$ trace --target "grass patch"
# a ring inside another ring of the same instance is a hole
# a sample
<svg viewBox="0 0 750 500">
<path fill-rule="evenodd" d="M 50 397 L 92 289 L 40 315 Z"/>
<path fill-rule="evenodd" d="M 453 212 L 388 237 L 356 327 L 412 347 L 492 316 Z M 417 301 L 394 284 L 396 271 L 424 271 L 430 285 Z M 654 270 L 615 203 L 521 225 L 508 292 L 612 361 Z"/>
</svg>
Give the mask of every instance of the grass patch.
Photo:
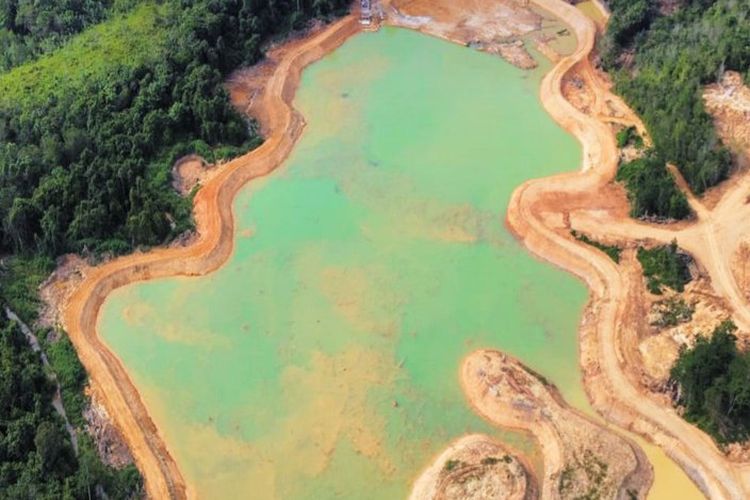
<svg viewBox="0 0 750 500">
<path fill-rule="evenodd" d="M 650 249 L 639 247 L 637 257 L 643 269 L 649 291 L 655 294 L 661 294 L 664 286 L 668 287 L 678 292 L 682 292 L 685 286 L 691 279 L 688 264 L 690 260 L 689 256 L 679 251 L 675 240 L 671 244 Z"/>
<path fill-rule="evenodd" d="M 163 54 L 167 31 L 164 27 L 163 19 L 167 12 L 167 4 L 159 5 L 147 1 L 133 10 L 98 25 L 78 35 L 59 49 L 34 61 L 15 68 L 0 76 L 0 106 L 23 108 L 57 96 L 63 96 L 87 87 L 87 82 L 101 80 L 102 76 L 122 68 L 134 68 L 148 60 L 154 60 Z"/>
<path fill-rule="evenodd" d="M 77 428 L 83 428 L 84 424 L 83 412 L 87 403 L 87 399 L 84 393 L 84 389 L 87 379 L 86 373 L 68 337 L 63 332 L 59 332 L 59 338 L 53 342 L 45 342 L 44 348 L 53 371 L 56 375 L 61 387 L 61 394 L 68 418 L 73 426 Z M 46 338 L 48 332 L 43 331 L 36 333 L 40 341 Z"/>
<path fill-rule="evenodd" d="M 610 257 L 614 262 L 619 264 L 622 249 L 620 247 L 612 245 L 607 245 L 597 241 L 593 240 L 586 235 L 575 230 L 571 230 L 571 235 L 577 240 L 594 247 L 600 250 Z"/>
</svg>

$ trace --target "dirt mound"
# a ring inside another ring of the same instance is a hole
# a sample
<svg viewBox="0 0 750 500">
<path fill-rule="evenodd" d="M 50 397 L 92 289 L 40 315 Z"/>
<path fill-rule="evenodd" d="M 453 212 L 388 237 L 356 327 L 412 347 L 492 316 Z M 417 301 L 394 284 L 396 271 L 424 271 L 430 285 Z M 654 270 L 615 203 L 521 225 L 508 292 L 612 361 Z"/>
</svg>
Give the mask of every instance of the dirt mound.
<svg viewBox="0 0 750 500">
<path fill-rule="evenodd" d="M 535 480 L 524 458 L 488 436 L 478 435 L 467 435 L 453 443 L 435 459 L 417 480 L 410 496 L 410 500 L 481 500 L 491 498 L 501 498 L 511 500 L 530 500 L 538 498 L 538 492 Z"/>
</svg>

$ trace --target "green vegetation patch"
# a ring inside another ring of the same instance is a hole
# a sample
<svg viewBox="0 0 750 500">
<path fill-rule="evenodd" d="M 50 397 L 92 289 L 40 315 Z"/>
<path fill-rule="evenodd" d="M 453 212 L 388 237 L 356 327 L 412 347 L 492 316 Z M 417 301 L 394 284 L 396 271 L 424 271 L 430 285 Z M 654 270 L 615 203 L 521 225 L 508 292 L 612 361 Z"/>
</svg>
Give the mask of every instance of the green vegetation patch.
<svg viewBox="0 0 750 500">
<path fill-rule="evenodd" d="M 492 456 L 483 458 L 481 461 L 481 464 L 487 466 L 492 466 L 502 462 L 503 463 L 508 464 L 512 463 L 513 459 L 510 455 L 505 454 L 501 457 L 494 457 Z"/>
<path fill-rule="evenodd" d="M 653 217 L 664 219 L 684 219 L 690 215 L 691 211 L 685 195 L 677 187 L 663 160 L 650 151 L 646 156 L 621 165 L 616 174 L 616 180 L 624 183 L 627 190 L 631 208 L 631 216 L 636 218 Z"/>
<path fill-rule="evenodd" d="M 642 215 L 645 207 L 653 215 L 672 218 L 686 217 L 688 212 L 670 202 L 672 196 L 662 184 L 673 182 L 661 173 L 665 162 L 676 164 L 693 191 L 698 194 L 727 178 L 732 163 L 731 156 L 717 136 L 712 119 L 705 109 L 702 97 L 703 85 L 715 82 L 723 70 L 736 70 L 748 76 L 750 68 L 750 11 L 746 1 L 728 0 L 682 0 L 674 3 L 676 8 L 666 14 L 661 8 L 662 3 L 651 0 L 610 0 L 609 5 L 612 12 L 607 32 L 601 44 L 602 61 L 605 67 L 613 76 L 616 90 L 643 119 L 653 140 L 656 156 L 661 160 L 641 165 L 657 172 L 640 174 L 644 178 L 660 185 L 659 189 L 651 189 L 652 182 L 629 183 L 627 187 L 631 194 L 631 202 L 636 201 L 641 205 L 633 210 L 635 216 Z"/>
<path fill-rule="evenodd" d="M 61 387 L 61 395 L 68 419 L 75 428 L 84 428 L 84 423 L 83 413 L 88 403 L 84 391 L 88 378 L 73 346 L 64 332 L 58 332 L 54 341 L 44 342 L 50 332 L 46 331 L 37 332 L 37 336 L 42 343 L 51 367 Z"/>
<path fill-rule="evenodd" d="M 40 301 L 38 295 L 38 290 L 41 283 L 47 278 L 54 268 L 53 260 L 45 256 L 13 256 L 0 259 L 0 303 L 7 304 L 25 323 L 32 323 L 37 317 Z"/>
<path fill-rule="evenodd" d="M 672 327 L 691 320 L 695 309 L 694 305 L 687 303 L 682 297 L 673 296 L 655 303 L 653 309 L 657 316 L 652 325 L 660 327 Z"/>
<path fill-rule="evenodd" d="M 609 245 L 593 240 L 585 234 L 579 232 L 575 230 L 571 230 L 571 235 L 577 240 L 594 247 L 602 251 L 616 263 L 620 263 L 620 257 L 622 250 L 620 247 L 613 245 Z"/>
<path fill-rule="evenodd" d="M 750 354 L 737 350 L 735 334 L 736 326 L 730 321 L 725 321 L 715 329 L 710 338 L 700 337 L 692 348 L 682 350 L 679 357 L 671 371 L 671 381 L 678 386 L 676 402 L 684 408 L 684 418 L 709 434 L 720 444 L 744 441 L 750 438 Z"/>
<path fill-rule="evenodd" d="M 87 27 L 101 21 L 111 14 L 113 5 L 112 0 L 48 0 L 44 1 L 20 0 L 0 0 L 0 73 L 58 48 L 67 40 Z M 133 0 L 114 0 L 118 8 L 128 8 Z"/>
<path fill-rule="evenodd" d="M 644 143 L 643 138 L 639 135 L 637 129 L 633 126 L 629 126 L 619 131 L 616 135 L 617 144 L 618 148 L 623 148 L 631 145 L 639 149 L 643 149 Z"/>
<path fill-rule="evenodd" d="M 164 16 L 167 11 L 167 4 L 158 5 L 150 1 L 140 5 L 132 11 L 95 26 L 74 38 L 62 48 L 46 55 L 33 62 L 20 66 L 0 75 L 0 107 L 25 108 L 56 96 L 64 96 L 72 92 L 81 92 L 89 83 L 106 77 L 117 78 L 113 73 L 126 68 L 135 68 L 146 61 L 158 59 L 163 52 L 168 32 L 165 28 Z"/>
<path fill-rule="evenodd" d="M 452 471 L 463 466 L 464 464 L 462 461 L 454 459 L 450 459 L 446 461 L 444 465 L 443 470 L 447 472 L 451 472 Z"/>
<path fill-rule="evenodd" d="M 689 268 L 690 257 L 679 250 L 677 244 L 674 240 L 671 244 L 658 247 L 652 249 L 638 248 L 637 257 L 642 267 L 649 291 L 655 294 L 661 294 L 664 286 L 679 292 L 683 291 L 685 286 L 691 279 Z"/>
<path fill-rule="evenodd" d="M 0 489 L 2 498 L 82 499 L 98 497 L 97 490 L 101 489 L 106 497 L 122 499 L 142 497 L 142 483 L 137 470 L 133 466 L 117 471 L 102 464 L 88 435 L 79 431 L 79 455 L 75 454 L 61 418 L 54 411 L 52 405 L 54 386 L 43 371 L 39 356 L 31 350 L 18 325 L 8 321 L 3 313 L 0 317 Z"/>
<path fill-rule="evenodd" d="M 223 84 L 227 75 L 238 66 L 255 63 L 262 56 L 261 43 L 301 25 L 313 17 L 327 17 L 346 8 L 348 0 L 301 0 L 297 2 L 231 2 L 166 0 L 157 4 L 149 1 L 77 36 L 60 49 L 0 76 L 0 253 L 60 255 L 64 253 L 121 254 L 138 247 L 163 244 L 193 227 L 190 200 L 181 197 L 171 188 L 171 166 L 178 156 L 199 151 L 210 158 L 236 156 L 261 143 L 254 122 L 238 114 L 231 105 Z"/>
</svg>

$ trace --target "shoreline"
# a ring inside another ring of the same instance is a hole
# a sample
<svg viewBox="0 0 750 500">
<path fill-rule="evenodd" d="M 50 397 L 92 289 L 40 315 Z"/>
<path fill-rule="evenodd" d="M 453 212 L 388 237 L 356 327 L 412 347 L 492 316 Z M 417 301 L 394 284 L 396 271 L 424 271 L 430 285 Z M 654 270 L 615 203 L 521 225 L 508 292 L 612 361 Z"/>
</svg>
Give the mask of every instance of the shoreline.
<svg viewBox="0 0 750 500">
<path fill-rule="evenodd" d="M 744 486 L 740 471 L 735 470 L 709 437 L 685 421 L 671 408 L 661 406 L 639 391 L 624 368 L 619 348 L 621 340 L 617 327 L 627 305 L 628 276 L 603 254 L 563 236 L 548 226 L 542 214 L 545 210 L 554 211 L 553 195 L 593 192 L 608 184 L 615 176 L 618 163 L 618 155 L 613 133 L 603 121 L 580 112 L 565 99 L 561 90 L 563 77 L 578 64 L 585 71 L 593 72 L 589 56 L 594 47 L 596 29 L 592 21 L 576 8 L 559 0 L 531 0 L 535 4 L 564 20 L 577 33 L 579 44 L 575 52 L 561 60 L 543 79 L 540 95 L 543 106 L 558 124 L 577 138 L 583 148 L 583 165 L 579 171 L 525 182 L 513 192 L 506 216 L 506 225 L 522 244 L 537 257 L 579 277 L 590 290 L 579 333 L 579 345 L 584 386 L 592 406 L 608 421 L 642 436 L 661 447 L 691 478 L 703 493 L 711 498 L 744 498 Z M 610 93 L 595 77 L 592 86 L 597 98 Z"/>
<path fill-rule="evenodd" d="M 204 275 L 218 269 L 232 255 L 234 244 L 234 219 L 232 203 L 238 190 L 252 179 L 268 175 L 283 163 L 301 135 L 305 126 L 304 118 L 293 108 L 292 103 L 303 69 L 335 49 L 361 30 L 358 17 L 356 12 L 336 21 L 318 32 L 283 47 L 278 65 L 266 83 L 257 114 L 262 117 L 264 129 L 271 132 L 259 147 L 227 163 L 196 194 L 193 205 L 197 237 L 186 247 L 163 247 L 131 254 L 90 269 L 85 278 L 61 308 L 62 323 L 89 377 L 91 386 L 121 432 L 143 477 L 147 496 L 153 498 L 194 498 L 196 493 L 185 480 L 121 361 L 103 342 L 97 332 L 98 313 L 105 299 L 113 290 L 134 282 L 163 277 Z"/>
</svg>

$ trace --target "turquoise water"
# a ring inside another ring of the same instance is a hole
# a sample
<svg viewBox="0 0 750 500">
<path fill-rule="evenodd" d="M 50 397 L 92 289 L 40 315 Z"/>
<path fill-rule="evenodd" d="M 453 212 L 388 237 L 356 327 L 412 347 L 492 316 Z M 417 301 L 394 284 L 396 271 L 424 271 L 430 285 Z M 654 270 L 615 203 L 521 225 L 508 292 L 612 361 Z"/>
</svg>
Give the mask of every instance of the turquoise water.
<svg viewBox="0 0 750 500">
<path fill-rule="evenodd" d="M 577 143 L 550 120 L 537 99 L 540 72 L 521 72 L 496 57 L 403 30 L 387 29 L 357 36 L 305 72 L 295 103 L 309 124 L 288 161 L 273 174 L 244 188 L 233 203 L 237 220 L 236 249 L 230 261 L 217 272 L 202 278 L 177 278 L 132 285 L 116 291 L 103 306 L 99 327 L 104 339 L 125 364 L 189 483 L 203 498 L 398 498 L 406 495 L 415 476 L 450 440 L 470 431 L 491 432 L 527 449 L 529 441 L 493 430 L 469 409 L 458 384 L 460 359 L 476 348 L 491 347 L 510 352 L 557 383 L 569 403 L 585 406 L 578 367 L 576 329 L 587 292 L 575 279 L 531 258 L 504 228 L 504 215 L 511 191 L 526 179 L 577 168 L 581 153 Z"/>
</svg>

